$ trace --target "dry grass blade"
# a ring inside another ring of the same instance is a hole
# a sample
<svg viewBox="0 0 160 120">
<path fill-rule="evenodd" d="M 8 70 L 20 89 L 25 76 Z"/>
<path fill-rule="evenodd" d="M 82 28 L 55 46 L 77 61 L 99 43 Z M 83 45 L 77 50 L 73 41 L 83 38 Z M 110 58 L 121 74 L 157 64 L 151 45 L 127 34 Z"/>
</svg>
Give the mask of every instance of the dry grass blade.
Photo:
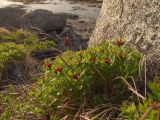
<svg viewBox="0 0 160 120">
<path fill-rule="evenodd" d="M 123 77 L 118 77 L 114 79 L 119 79 L 119 78 L 123 80 L 126 85 L 127 85 L 129 90 L 130 90 L 139 97 L 144 100 L 146 100 L 146 98 L 140 94 L 133 88 L 129 82 L 127 82 L 127 80 Z"/>
<path fill-rule="evenodd" d="M 95 107 L 97 108 L 91 109 L 87 112 L 82 113 L 80 116 L 81 119 L 82 117 L 82 120 L 85 120 L 83 119 L 88 120 L 93 120 L 97 119 L 100 120 L 115 119 L 115 113 L 119 111 L 119 107 L 116 106 L 118 105 L 110 104 L 102 104 L 102 105 Z"/>
<path fill-rule="evenodd" d="M 65 117 L 60 120 L 67 120 L 68 116 L 66 115 Z"/>
<path fill-rule="evenodd" d="M 93 120 L 91 119 L 86 116 L 81 116 L 81 118 L 83 118 L 85 120 Z"/>
<path fill-rule="evenodd" d="M 106 79 L 98 68 L 92 64 L 92 65 L 95 70 L 100 76 L 104 81 L 105 83 L 106 81 Z"/>
<path fill-rule="evenodd" d="M 135 90 L 138 91 L 135 80 L 133 80 L 135 79 L 131 76 L 128 77 L 132 79 Z M 139 98 L 138 96 L 138 99 L 140 102 Z"/>
<path fill-rule="evenodd" d="M 145 71 L 145 98 L 147 95 L 147 67 L 146 69 L 147 65 L 146 67 L 147 63 L 146 65 L 146 58 L 145 60 L 144 65 L 145 69 L 144 67 Z"/>
</svg>

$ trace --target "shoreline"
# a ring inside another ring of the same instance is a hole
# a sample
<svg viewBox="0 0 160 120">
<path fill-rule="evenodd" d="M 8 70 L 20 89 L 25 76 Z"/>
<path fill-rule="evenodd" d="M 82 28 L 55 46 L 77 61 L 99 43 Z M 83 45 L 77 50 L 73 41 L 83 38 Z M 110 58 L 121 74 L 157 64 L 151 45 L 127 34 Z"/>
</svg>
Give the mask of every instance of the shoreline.
<svg viewBox="0 0 160 120">
<path fill-rule="evenodd" d="M 39 2 L 43 0 L 31 0 L 32 2 L 34 1 L 34 3 L 26 4 L 18 6 L 23 8 L 21 9 L 25 9 L 27 12 L 39 9 L 43 9 L 46 10 L 51 11 L 55 14 L 59 14 L 64 16 L 65 19 L 67 19 L 67 26 L 71 26 L 76 33 L 83 39 L 88 41 L 90 36 L 94 29 L 98 15 L 100 11 L 100 9 L 101 3 L 96 1 L 92 2 L 89 0 L 89 2 L 85 2 L 77 0 L 62 0 L 64 1 L 58 0 L 48 0 L 43 2 Z M 11 0 L 18 2 L 22 0 Z M 62 9 L 63 7 L 63 11 Z"/>
</svg>

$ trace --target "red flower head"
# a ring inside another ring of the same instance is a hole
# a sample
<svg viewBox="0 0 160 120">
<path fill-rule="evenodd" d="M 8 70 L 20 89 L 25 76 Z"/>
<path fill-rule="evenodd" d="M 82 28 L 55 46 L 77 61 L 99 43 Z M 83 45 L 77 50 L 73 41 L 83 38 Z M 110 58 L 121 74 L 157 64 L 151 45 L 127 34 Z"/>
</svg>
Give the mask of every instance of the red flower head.
<svg viewBox="0 0 160 120">
<path fill-rule="evenodd" d="M 72 78 L 76 80 L 80 78 L 79 77 L 80 75 L 76 73 L 74 74 L 73 74 Z"/>
<path fill-rule="evenodd" d="M 109 64 L 110 62 L 110 58 L 105 58 L 104 61 L 104 63 Z"/>
<path fill-rule="evenodd" d="M 71 44 L 71 41 L 69 37 L 65 37 L 64 36 L 63 41 L 64 46 L 67 46 Z"/>
<path fill-rule="evenodd" d="M 116 41 L 116 45 L 120 46 L 124 45 L 125 42 L 121 39 Z"/>
<path fill-rule="evenodd" d="M 45 63 L 45 68 L 50 69 L 51 69 L 52 65 L 51 63 L 47 63 L 46 65 Z"/>
<path fill-rule="evenodd" d="M 96 58 L 90 58 L 89 61 L 94 63 L 96 60 Z"/>
<path fill-rule="evenodd" d="M 62 68 L 61 67 L 57 67 L 57 69 L 56 67 L 54 71 L 57 75 L 57 73 L 61 73 L 62 72 Z"/>
</svg>

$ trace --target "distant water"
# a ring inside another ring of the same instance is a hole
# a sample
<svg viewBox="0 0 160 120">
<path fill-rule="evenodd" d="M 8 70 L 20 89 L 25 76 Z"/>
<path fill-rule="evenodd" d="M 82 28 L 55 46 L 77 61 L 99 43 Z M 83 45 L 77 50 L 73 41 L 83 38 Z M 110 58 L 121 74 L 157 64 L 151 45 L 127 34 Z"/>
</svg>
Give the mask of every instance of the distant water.
<svg viewBox="0 0 160 120">
<path fill-rule="evenodd" d="M 27 11 L 39 9 L 43 9 L 51 11 L 54 13 L 70 13 L 74 14 L 79 15 L 80 18 L 83 19 L 87 20 L 88 19 L 96 20 L 98 15 L 99 15 L 100 9 L 100 8 L 93 6 L 89 6 L 88 3 L 70 3 L 69 1 L 63 0 L 47 0 L 43 3 L 32 3 L 28 5 L 25 5 L 20 2 L 12 2 L 8 0 L 0 0 L 0 8 L 2 8 L 10 6 L 24 5 L 24 7 Z"/>
<path fill-rule="evenodd" d="M 80 16 L 81 17 L 85 17 L 93 19 L 96 19 L 99 14 L 100 10 L 100 8 L 96 7 L 89 7 L 87 3 L 81 4 L 83 3 L 79 4 L 81 3 L 71 3 L 67 1 L 63 0 L 48 0 L 44 3 L 46 4 L 32 4 L 28 5 L 29 9 L 33 10 L 38 9 L 45 9 L 51 11 L 55 13 L 63 13 L 61 12 L 76 14 Z"/>
<path fill-rule="evenodd" d="M 22 3 L 18 2 L 13 2 L 6 0 L 0 0 L 0 8 L 2 8 L 15 5 L 24 5 Z"/>
</svg>

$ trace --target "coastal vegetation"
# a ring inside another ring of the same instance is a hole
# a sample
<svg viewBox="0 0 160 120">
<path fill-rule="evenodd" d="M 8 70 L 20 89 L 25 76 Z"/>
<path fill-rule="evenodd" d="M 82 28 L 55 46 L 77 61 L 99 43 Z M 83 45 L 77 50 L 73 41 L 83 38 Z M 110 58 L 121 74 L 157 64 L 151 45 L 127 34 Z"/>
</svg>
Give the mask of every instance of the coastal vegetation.
<svg viewBox="0 0 160 120">
<path fill-rule="evenodd" d="M 3 91 L 0 96 L 1 117 L 0 118 L 2 120 L 18 119 L 22 120 L 29 119 L 57 120 L 64 119 L 92 119 L 96 120 L 103 119 L 122 119 L 137 120 L 144 116 L 147 120 L 155 120 L 159 115 L 158 111 L 159 107 L 159 88 L 158 77 L 154 83 L 150 82 L 149 87 L 150 91 L 145 98 L 139 92 L 143 93 L 143 90 L 139 89 L 141 87 L 140 84 L 144 82 L 140 77 L 143 55 L 134 48 L 127 44 L 126 40 L 120 39 L 116 39 L 111 42 L 104 42 L 103 44 L 75 52 L 71 51 L 67 51 L 61 55 L 57 56 L 55 60 L 47 59 L 44 60 L 40 70 L 39 76 L 33 79 L 37 79 L 30 86 L 27 90 L 25 86 L 23 90 L 15 91 L 14 86 L 10 83 L 3 94 Z M 50 41 L 45 41 L 41 42 L 36 36 L 29 32 L 21 30 L 17 31 L 12 33 L 8 33 L 7 35 L 1 34 L 0 38 L 1 38 L 1 71 L 5 70 L 6 65 L 10 61 L 16 60 L 14 61 L 24 60 L 27 55 L 31 56 L 33 52 L 42 50 L 54 46 L 54 43 Z M 145 111 L 149 109 L 149 112 Z"/>
<path fill-rule="evenodd" d="M 6 71 L 6 67 L 13 63 L 15 61 L 25 61 L 28 55 L 29 56 L 33 56 L 31 55 L 35 52 L 44 50 L 55 45 L 53 41 L 45 40 L 47 41 L 39 41 L 39 39 L 34 35 L 30 32 L 23 30 L 18 30 L 14 32 L 7 33 L 4 29 L 1 29 L 0 38 L 0 68 L 1 74 L 0 72 L 1 76 L 3 72 Z M 3 32 L 1 31 L 3 30 Z"/>
<path fill-rule="evenodd" d="M 47 8 L 43 9 L 25 10 L 20 7 L 10 7 L 0 8 L 0 98 L 0 120 L 160 120 L 160 77 L 159 30 L 159 5 L 159 0 L 150 1 L 140 0 L 135 1 L 103 0 L 103 6 L 97 23 L 95 24 L 98 13 L 101 7 L 101 0 L 82 0 L 50 1 L 46 1 L 46 3 L 42 0 Z M 23 7 L 38 5 L 41 0 L 11 0 L 25 3 Z M 67 8 L 59 11 L 66 11 L 71 9 L 70 13 L 56 13 L 52 12 L 58 8 Z M 92 8 L 93 16 L 87 16 L 86 11 Z M 54 7 L 53 11 L 47 10 L 49 6 Z M 12 4 L 12 2 L 6 1 L 7 4 Z M 81 14 L 77 15 L 78 9 Z M 76 14 L 71 14 L 75 12 Z"/>
</svg>

